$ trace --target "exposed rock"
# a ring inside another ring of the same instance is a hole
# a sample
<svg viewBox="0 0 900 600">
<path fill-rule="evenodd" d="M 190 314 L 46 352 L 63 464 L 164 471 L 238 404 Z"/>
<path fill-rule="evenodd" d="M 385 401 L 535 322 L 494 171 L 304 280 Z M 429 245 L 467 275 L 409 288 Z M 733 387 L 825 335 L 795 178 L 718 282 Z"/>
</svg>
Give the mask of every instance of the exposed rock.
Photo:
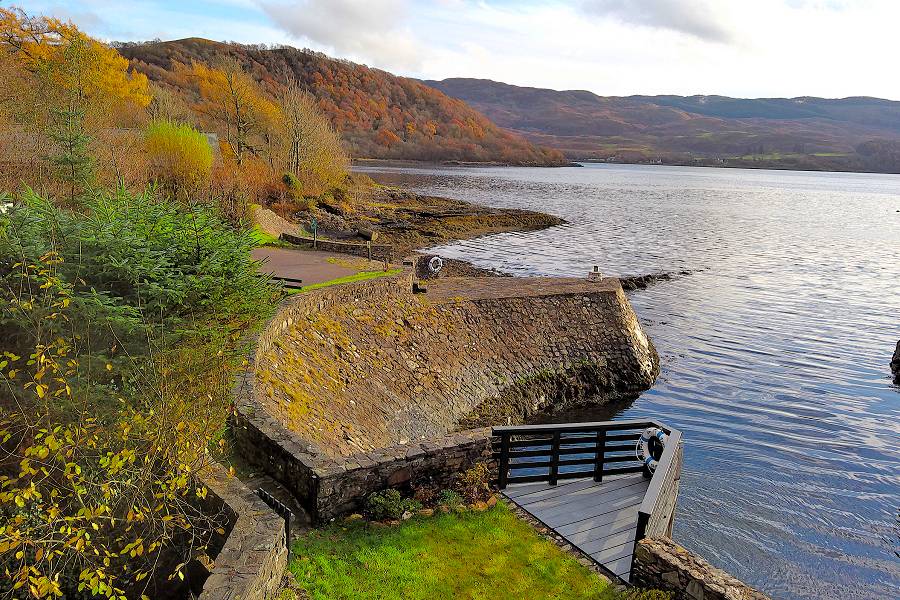
<svg viewBox="0 0 900 600">
<path fill-rule="evenodd" d="M 339 239 L 363 230 L 378 232 L 381 243 L 394 245 L 397 256 L 403 256 L 413 250 L 431 246 L 447 241 L 471 238 L 491 233 L 537 230 L 564 223 L 560 218 L 535 211 L 484 207 L 459 200 L 421 195 L 401 189 L 378 186 L 374 191 L 371 199 L 354 205 L 351 213 L 338 206 L 321 204 L 320 236 Z M 330 214 L 340 215 L 341 221 L 334 221 L 324 218 Z"/>
<path fill-rule="evenodd" d="M 378 238 L 378 232 L 373 230 L 369 229 L 362 228 L 362 229 L 357 230 L 357 235 L 361 238 L 368 241 L 376 241 Z"/>
<path fill-rule="evenodd" d="M 637 276 L 628 276 L 619 278 L 620 283 L 625 291 L 642 290 L 652 285 L 661 281 L 668 281 L 681 276 L 687 276 L 693 274 L 694 271 L 686 270 L 675 272 L 663 272 L 648 274 Z"/>
<path fill-rule="evenodd" d="M 894 383 L 900 384 L 900 341 L 898 341 L 897 345 L 891 360 L 890 366 L 894 379 Z"/>
</svg>

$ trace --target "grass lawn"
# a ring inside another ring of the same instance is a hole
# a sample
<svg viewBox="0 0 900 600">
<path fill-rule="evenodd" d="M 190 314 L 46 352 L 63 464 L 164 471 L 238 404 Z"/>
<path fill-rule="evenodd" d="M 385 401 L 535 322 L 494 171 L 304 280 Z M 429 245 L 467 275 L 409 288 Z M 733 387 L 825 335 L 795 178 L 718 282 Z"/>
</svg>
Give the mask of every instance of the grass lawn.
<svg viewBox="0 0 900 600">
<path fill-rule="evenodd" d="M 392 269 L 387 271 L 382 270 L 374 271 L 365 271 L 319 283 L 311 284 L 295 290 L 288 290 L 288 293 L 301 293 L 307 291 L 335 285 L 357 282 L 387 276 L 394 275 L 402 271 L 399 269 Z"/>
<path fill-rule="evenodd" d="M 255 241 L 257 246 L 279 246 L 283 244 L 279 238 L 265 232 L 258 225 L 254 225 L 251 233 Z"/>
<path fill-rule="evenodd" d="M 468 599 L 514 600 L 537 599 L 610 599 L 618 597 L 612 586 L 538 534 L 503 504 L 483 512 L 467 512 L 414 518 L 397 526 L 379 526 L 360 521 L 338 523 L 312 531 L 296 543 L 290 569 L 301 586 L 316 600 L 361 599 L 445 600 Z"/>
</svg>

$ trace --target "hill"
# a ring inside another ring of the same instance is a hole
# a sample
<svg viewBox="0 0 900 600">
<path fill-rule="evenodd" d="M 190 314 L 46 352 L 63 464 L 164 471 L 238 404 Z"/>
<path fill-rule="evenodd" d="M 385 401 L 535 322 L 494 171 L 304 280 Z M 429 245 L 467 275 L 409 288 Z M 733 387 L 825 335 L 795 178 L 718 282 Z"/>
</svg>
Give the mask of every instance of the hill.
<svg viewBox="0 0 900 600">
<path fill-rule="evenodd" d="M 538 147 L 521 136 L 503 129 L 466 104 L 416 80 L 393 75 L 387 72 L 342 60 L 336 60 L 319 53 L 287 47 L 273 47 L 226 44 L 195 38 L 182 40 L 119 45 L 119 50 L 137 70 L 144 73 L 152 80 L 183 94 L 188 94 L 186 83 L 174 67 L 179 63 L 189 65 L 194 61 L 210 64 L 221 57 L 229 56 L 238 60 L 257 79 L 270 87 L 293 78 L 314 95 L 320 107 L 343 137 L 351 153 L 358 158 L 404 159 L 437 161 L 494 162 L 523 165 L 554 165 L 566 163 L 560 151 Z"/>
<path fill-rule="evenodd" d="M 834 99 L 806 97 L 796 98 L 742 99 L 719 96 L 652 96 L 602 97 L 587 91 L 564 91 L 516 86 L 480 79 L 453 78 L 425 83 L 473 106 L 501 126 L 522 134 L 535 142 L 558 148 L 573 159 L 684 164 L 713 164 L 735 166 L 900 172 L 900 102 L 865 97 Z"/>
</svg>

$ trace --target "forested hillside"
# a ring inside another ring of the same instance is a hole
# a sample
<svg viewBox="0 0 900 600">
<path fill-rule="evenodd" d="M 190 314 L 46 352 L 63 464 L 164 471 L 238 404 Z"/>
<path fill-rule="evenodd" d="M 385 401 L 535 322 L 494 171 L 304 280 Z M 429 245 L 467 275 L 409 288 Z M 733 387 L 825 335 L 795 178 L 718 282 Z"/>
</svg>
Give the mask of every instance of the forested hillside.
<svg viewBox="0 0 900 600">
<path fill-rule="evenodd" d="M 788 168 L 900 172 L 900 102 L 864 97 L 839 99 L 801 98 L 738 99 L 720 96 L 652 96 L 602 97 L 587 91 L 563 91 L 515 86 L 488 80 L 458 78 L 425 82 L 450 95 L 464 100 L 500 125 L 523 134 L 534 142 L 558 148 L 574 159 Z"/>
<path fill-rule="evenodd" d="M 285 47 L 274 48 L 228 44 L 193 38 L 177 41 L 122 45 L 118 50 L 130 60 L 133 68 L 146 74 L 150 79 L 184 95 L 190 95 L 190 85 L 179 66 L 196 62 L 212 64 L 228 56 L 236 59 L 258 80 L 270 86 L 293 79 L 315 96 L 319 106 L 342 136 L 354 158 L 383 158 L 416 160 L 497 162 L 526 165 L 550 165 L 563 163 L 565 159 L 559 151 L 539 148 L 521 136 L 502 129 L 461 100 L 453 98 L 420 82 L 354 63 L 332 59 L 320 53 Z"/>
</svg>

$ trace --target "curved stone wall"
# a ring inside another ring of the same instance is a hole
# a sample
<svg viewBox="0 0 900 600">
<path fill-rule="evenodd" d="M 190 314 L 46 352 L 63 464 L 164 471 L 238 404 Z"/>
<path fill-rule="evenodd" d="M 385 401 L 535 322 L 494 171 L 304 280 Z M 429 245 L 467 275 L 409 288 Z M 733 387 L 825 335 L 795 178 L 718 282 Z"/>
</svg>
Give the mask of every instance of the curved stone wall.
<svg viewBox="0 0 900 600">
<path fill-rule="evenodd" d="M 332 457 L 345 456 L 444 435 L 469 426 L 522 420 L 538 409 L 591 398 L 595 401 L 634 394 L 649 387 L 657 374 L 658 359 L 616 280 L 596 282 L 579 279 L 446 279 L 430 283 L 428 294 L 412 294 L 408 274 L 392 279 L 322 290 L 298 296 L 272 321 L 258 343 L 255 366 L 257 399 L 264 408 L 311 445 L 314 452 Z"/>
<path fill-rule="evenodd" d="M 479 424 L 519 422 L 541 408 L 634 395 L 650 386 L 658 373 L 658 360 L 617 281 L 535 278 L 443 279 L 429 283 L 427 295 L 412 294 L 413 273 L 305 293 L 287 300 L 257 338 L 249 369 L 239 378 L 235 390 L 236 405 L 231 430 L 238 452 L 292 491 L 316 522 L 358 510 L 367 494 L 384 488 L 411 485 L 449 486 L 454 476 L 476 462 L 491 462 L 490 429 Z"/>
</svg>

